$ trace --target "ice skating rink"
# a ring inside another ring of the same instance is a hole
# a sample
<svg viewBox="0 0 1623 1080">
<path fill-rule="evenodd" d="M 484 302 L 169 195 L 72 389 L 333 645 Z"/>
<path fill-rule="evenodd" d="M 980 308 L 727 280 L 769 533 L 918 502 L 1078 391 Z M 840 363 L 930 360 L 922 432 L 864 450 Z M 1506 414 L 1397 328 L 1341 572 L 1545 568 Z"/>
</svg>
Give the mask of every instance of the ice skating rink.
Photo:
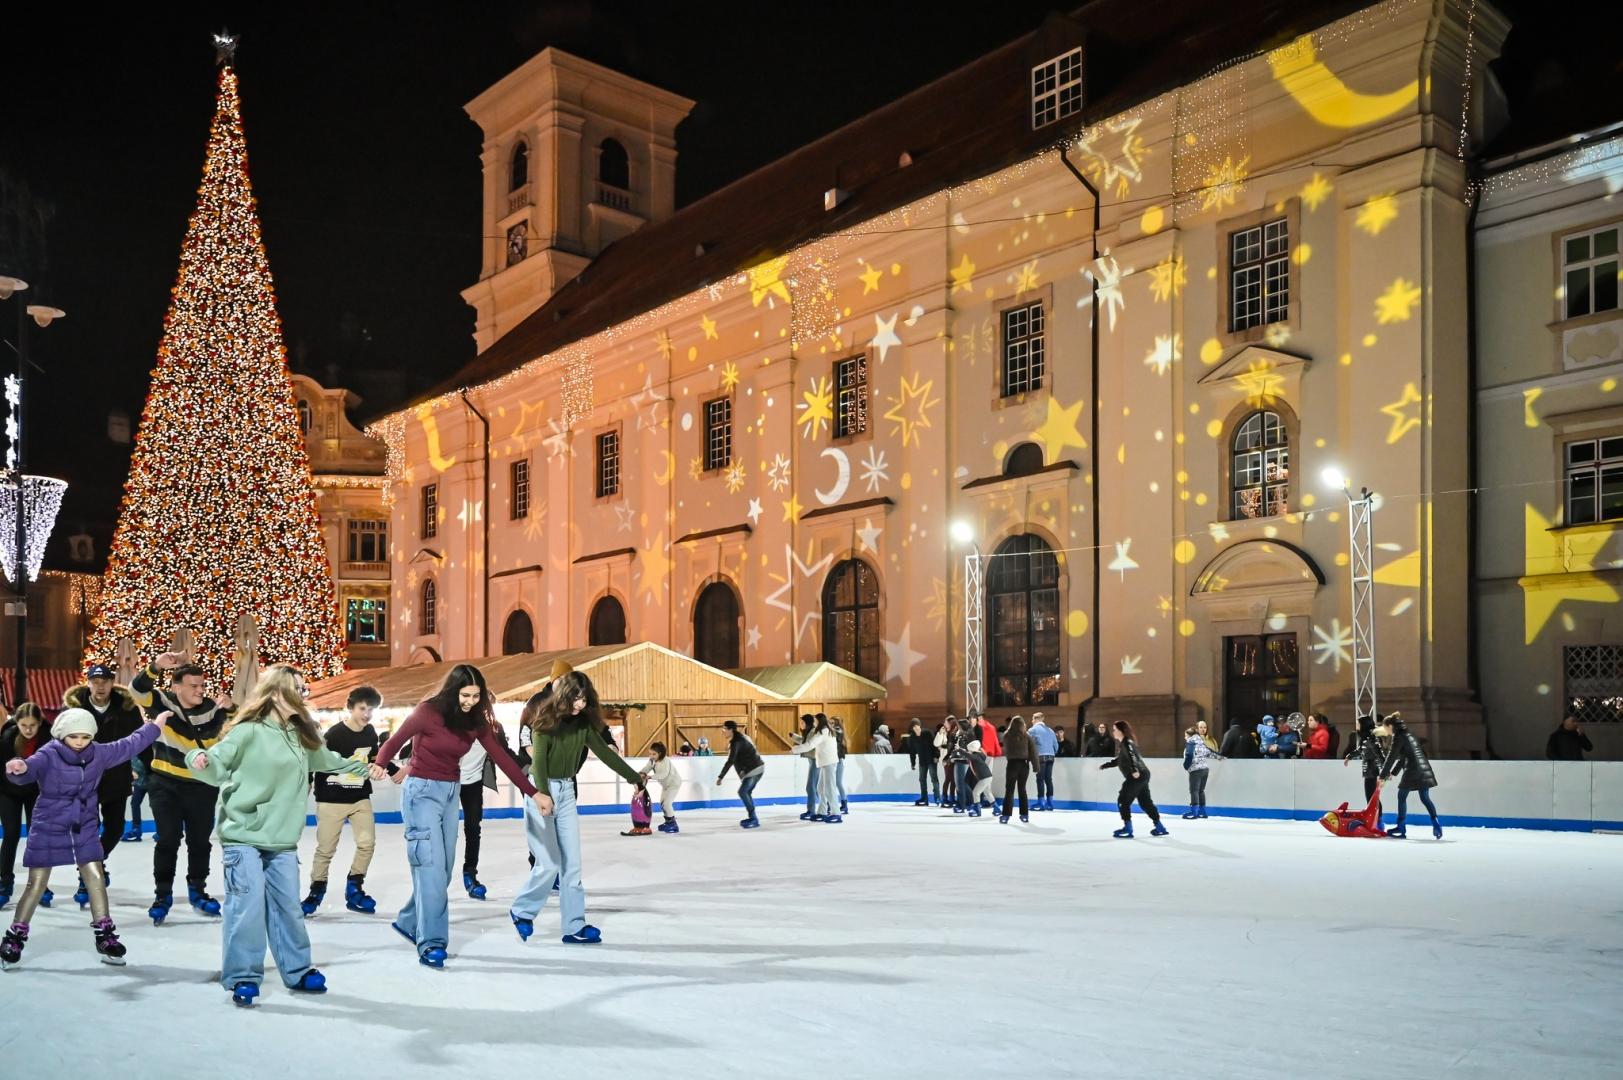
<svg viewBox="0 0 1623 1080">
<path fill-rule="evenodd" d="M 487 821 L 482 876 L 492 895 L 482 903 L 453 892 L 451 960 L 445 971 L 425 970 L 388 922 L 407 891 L 400 827 L 382 825 L 369 888 L 381 901 L 377 916 L 350 914 L 332 896 L 309 926 L 316 961 L 333 988 L 321 998 L 289 994 L 271 973 L 257 1009 L 237 1010 L 218 984 L 219 925 L 180 905 L 162 929 L 147 921 L 152 843 L 120 846 L 111 860 L 113 913 L 131 955 L 124 969 L 99 965 L 67 872 L 56 874 L 57 904 L 37 917 L 22 967 L 0 976 L 0 1060 L 11 1077 L 301 1076 L 792 1077 L 1416 1077 L 1617 1077 L 1616 1006 L 1623 987 L 1623 836 L 1452 828 L 1442 842 L 1336 840 L 1313 823 L 1169 818 L 1170 837 L 1113 841 L 1114 815 L 1086 812 L 1036 814 L 1028 827 L 885 803 L 862 803 L 840 826 L 798 823 L 794 807 L 763 807 L 763 829 L 740 831 L 737 810 L 683 813 L 681 835 L 621 838 L 622 815 L 584 818 L 589 918 L 605 932 L 601 947 L 563 946 L 551 905 L 527 945 L 512 932 L 506 907 L 526 868 L 519 821 Z M 333 880 L 350 858 L 346 834 Z"/>
</svg>

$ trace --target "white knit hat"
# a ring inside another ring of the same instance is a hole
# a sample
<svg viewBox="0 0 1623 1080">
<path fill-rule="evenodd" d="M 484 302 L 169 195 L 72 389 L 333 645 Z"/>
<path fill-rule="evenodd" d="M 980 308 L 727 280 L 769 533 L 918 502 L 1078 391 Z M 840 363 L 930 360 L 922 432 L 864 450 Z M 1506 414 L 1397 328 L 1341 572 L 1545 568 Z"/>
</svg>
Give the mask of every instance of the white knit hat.
<svg viewBox="0 0 1623 1080">
<path fill-rule="evenodd" d="M 87 710 L 79 708 L 68 708 L 59 714 L 51 728 L 52 737 L 61 741 L 71 734 L 94 736 L 97 730 L 97 722 L 93 714 Z"/>
</svg>

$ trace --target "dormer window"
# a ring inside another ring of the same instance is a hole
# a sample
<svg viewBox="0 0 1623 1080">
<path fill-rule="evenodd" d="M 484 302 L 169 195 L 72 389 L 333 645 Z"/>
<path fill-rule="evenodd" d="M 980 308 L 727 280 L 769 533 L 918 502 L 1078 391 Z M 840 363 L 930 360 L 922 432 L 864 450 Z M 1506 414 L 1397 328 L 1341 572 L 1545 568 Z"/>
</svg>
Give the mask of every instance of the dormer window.
<svg viewBox="0 0 1623 1080">
<path fill-rule="evenodd" d="M 1082 75 L 1083 71 L 1082 49 L 1076 48 L 1032 68 L 1032 128 L 1036 129 L 1058 122 L 1081 112 L 1083 101 Z"/>
</svg>

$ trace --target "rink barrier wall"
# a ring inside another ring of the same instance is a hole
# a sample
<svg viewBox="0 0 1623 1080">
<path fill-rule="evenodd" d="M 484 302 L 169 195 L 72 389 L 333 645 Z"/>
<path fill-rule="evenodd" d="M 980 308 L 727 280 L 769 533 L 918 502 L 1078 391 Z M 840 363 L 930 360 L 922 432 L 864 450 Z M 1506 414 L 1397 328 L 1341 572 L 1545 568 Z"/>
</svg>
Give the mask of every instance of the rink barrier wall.
<svg viewBox="0 0 1623 1080">
<path fill-rule="evenodd" d="M 1623 831 L 1623 762 L 1451 761 L 1433 762 L 1440 785 L 1432 792 L 1444 826 L 1533 829 L 1556 831 Z M 1339 761 L 1236 761 L 1217 762 L 1207 785 L 1208 812 L 1212 817 L 1314 821 L 1344 801 L 1359 809 L 1364 805 L 1361 775 L 1356 763 L 1343 767 Z M 851 803 L 912 803 L 918 794 L 917 774 L 904 755 L 851 755 L 846 760 L 845 783 Z M 1064 759 L 1055 762 L 1056 809 L 1115 812 L 1120 773 L 1099 770 L 1099 759 Z M 733 774 L 720 786 L 714 782 L 724 757 L 673 759 L 684 781 L 675 806 L 679 810 L 742 808 Z M 770 755 L 754 797 L 760 807 L 803 806 L 809 765 L 799 755 Z M 579 806 L 582 814 L 628 814 L 632 787 L 595 759 L 587 761 L 578 778 Z M 1187 810 L 1187 775 L 1177 759 L 1150 759 L 1152 795 L 1163 812 L 1175 816 Z M 522 817 L 520 794 L 502 776 L 497 791 L 487 793 L 485 817 L 494 819 Z M 378 823 L 400 824 L 398 785 L 374 784 L 373 805 Z M 1395 820 L 1397 795 L 1395 782 L 1382 796 L 1388 822 Z M 1408 807 L 1412 819 L 1427 821 L 1424 806 L 1413 796 Z M 997 758 L 994 792 L 1001 793 L 1004 762 Z"/>
</svg>

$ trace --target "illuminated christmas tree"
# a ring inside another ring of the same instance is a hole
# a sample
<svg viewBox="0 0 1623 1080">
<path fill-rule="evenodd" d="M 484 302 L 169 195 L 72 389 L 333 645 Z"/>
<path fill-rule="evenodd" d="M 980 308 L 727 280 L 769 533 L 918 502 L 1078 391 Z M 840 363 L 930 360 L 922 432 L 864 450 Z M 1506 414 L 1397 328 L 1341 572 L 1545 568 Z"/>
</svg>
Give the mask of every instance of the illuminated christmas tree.
<svg viewBox="0 0 1623 1080">
<path fill-rule="evenodd" d="M 248 176 L 237 76 L 229 63 L 233 39 L 222 38 L 217 103 L 197 205 L 188 225 L 150 389 L 138 431 L 89 656 L 112 661 L 120 638 L 129 637 L 141 662 L 167 649 L 177 631 L 191 631 L 196 661 L 227 686 L 234 673 L 234 636 L 241 615 L 250 615 L 257 626 L 259 661 L 296 663 L 315 679 L 343 670 L 344 644 L 304 441 L 301 434 L 269 268 Z"/>
</svg>

